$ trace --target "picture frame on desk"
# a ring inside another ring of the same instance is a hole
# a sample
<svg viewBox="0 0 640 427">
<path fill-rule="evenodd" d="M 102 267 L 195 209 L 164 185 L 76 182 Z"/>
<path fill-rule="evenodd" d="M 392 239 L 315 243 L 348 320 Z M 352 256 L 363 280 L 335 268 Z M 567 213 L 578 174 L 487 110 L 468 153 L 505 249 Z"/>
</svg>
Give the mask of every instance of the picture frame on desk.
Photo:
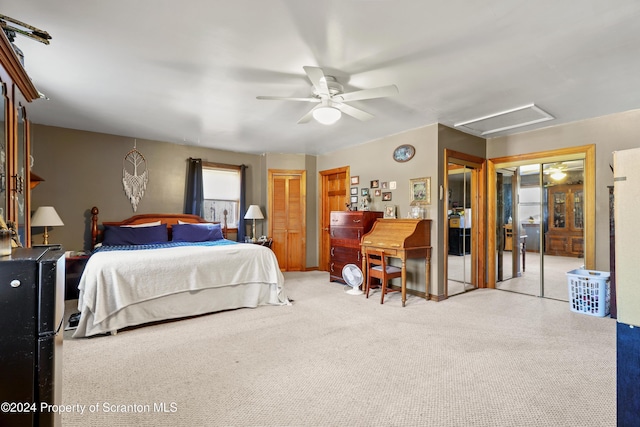
<svg viewBox="0 0 640 427">
<path fill-rule="evenodd" d="M 396 206 L 394 205 L 385 205 L 384 210 L 384 218 L 388 218 L 395 219 L 396 217 Z"/>
</svg>

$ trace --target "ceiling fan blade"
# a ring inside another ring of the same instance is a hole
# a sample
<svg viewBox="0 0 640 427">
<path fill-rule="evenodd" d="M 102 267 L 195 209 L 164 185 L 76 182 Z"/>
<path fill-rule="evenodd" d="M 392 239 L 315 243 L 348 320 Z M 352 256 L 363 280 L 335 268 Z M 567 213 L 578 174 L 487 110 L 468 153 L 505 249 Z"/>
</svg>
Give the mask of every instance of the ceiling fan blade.
<svg viewBox="0 0 640 427">
<path fill-rule="evenodd" d="M 376 88 L 367 89 L 339 94 L 334 96 L 332 100 L 341 101 L 351 101 L 369 99 L 392 96 L 397 95 L 399 92 L 397 86 L 393 85 L 389 85 Z"/>
<path fill-rule="evenodd" d="M 320 102 L 320 99 L 316 98 L 304 98 L 288 97 L 266 96 L 257 96 L 256 99 L 261 100 L 276 100 L 295 101 L 312 102 L 316 103 Z"/>
<path fill-rule="evenodd" d="M 329 97 L 329 91 L 327 83 L 326 78 L 322 69 L 317 67 L 303 66 L 304 69 L 311 82 L 319 95 Z"/>
<path fill-rule="evenodd" d="M 351 106 L 347 104 L 337 104 L 333 105 L 344 113 L 362 121 L 366 121 L 375 117 L 373 115 L 364 111 Z"/>
<path fill-rule="evenodd" d="M 316 106 L 309 111 L 302 117 L 299 119 L 297 123 L 300 124 L 304 124 L 309 122 L 313 117 L 313 111 L 320 106 Z"/>
</svg>

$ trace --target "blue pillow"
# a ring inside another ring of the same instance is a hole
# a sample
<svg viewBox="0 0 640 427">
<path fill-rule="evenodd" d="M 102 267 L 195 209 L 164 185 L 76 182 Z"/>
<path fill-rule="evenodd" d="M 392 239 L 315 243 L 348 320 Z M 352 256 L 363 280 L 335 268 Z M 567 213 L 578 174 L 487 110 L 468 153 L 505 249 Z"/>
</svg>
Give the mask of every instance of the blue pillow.
<svg viewBox="0 0 640 427">
<path fill-rule="evenodd" d="M 167 224 L 162 224 L 157 226 L 141 227 L 131 227 L 105 226 L 104 233 L 104 238 L 102 244 L 106 246 L 123 245 L 138 245 L 160 243 L 168 241 Z"/>
<path fill-rule="evenodd" d="M 194 223 L 192 224 L 176 224 L 172 226 L 172 241 L 183 242 L 195 242 L 214 241 L 223 239 L 223 236 L 220 224 L 202 223 Z"/>
</svg>

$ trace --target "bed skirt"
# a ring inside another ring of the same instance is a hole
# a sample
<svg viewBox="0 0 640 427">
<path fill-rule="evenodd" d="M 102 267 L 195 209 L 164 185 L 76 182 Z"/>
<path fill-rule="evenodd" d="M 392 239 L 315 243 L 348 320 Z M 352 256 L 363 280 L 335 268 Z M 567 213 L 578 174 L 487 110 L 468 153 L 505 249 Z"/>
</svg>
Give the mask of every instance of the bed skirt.
<svg viewBox="0 0 640 427">
<path fill-rule="evenodd" d="M 278 289 L 278 284 L 258 283 L 249 283 L 182 292 L 153 299 L 130 305 L 114 313 L 98 324 L 94 324 L 93 313 L 87 309 L 81 311 L 80 321 L 73 337 L 77 338 L 109 333 L 114 333 L 123 328 L 162 320 L 175 319 L 239 308 L 253 308 L 263 305 L 290 305 L 283 288 Z"/>
</svg>

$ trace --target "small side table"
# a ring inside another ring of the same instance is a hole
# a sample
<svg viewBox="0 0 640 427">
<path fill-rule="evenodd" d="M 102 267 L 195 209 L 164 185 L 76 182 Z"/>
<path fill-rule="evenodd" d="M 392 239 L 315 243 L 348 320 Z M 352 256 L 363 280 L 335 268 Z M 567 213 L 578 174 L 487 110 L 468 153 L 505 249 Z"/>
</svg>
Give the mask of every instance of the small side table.
<svg viewBox="0 0 640 427">
<path fill-rule="evenodd" d="M 81 255 L 75 256 L 66 257 L 65 262 L 65 300 L 69 300 L 78 299 L 79 295 L 78 286 L 87 261 L 90 256 L 88 255 Z"/>
<path fill-rule="evenodd" d="M 249 243 L 255 244 L 271 248 L 273 239 L 272 238 L 268 238 L 268 239 L 264 241 L 246 242 Z"/>
</svg>

